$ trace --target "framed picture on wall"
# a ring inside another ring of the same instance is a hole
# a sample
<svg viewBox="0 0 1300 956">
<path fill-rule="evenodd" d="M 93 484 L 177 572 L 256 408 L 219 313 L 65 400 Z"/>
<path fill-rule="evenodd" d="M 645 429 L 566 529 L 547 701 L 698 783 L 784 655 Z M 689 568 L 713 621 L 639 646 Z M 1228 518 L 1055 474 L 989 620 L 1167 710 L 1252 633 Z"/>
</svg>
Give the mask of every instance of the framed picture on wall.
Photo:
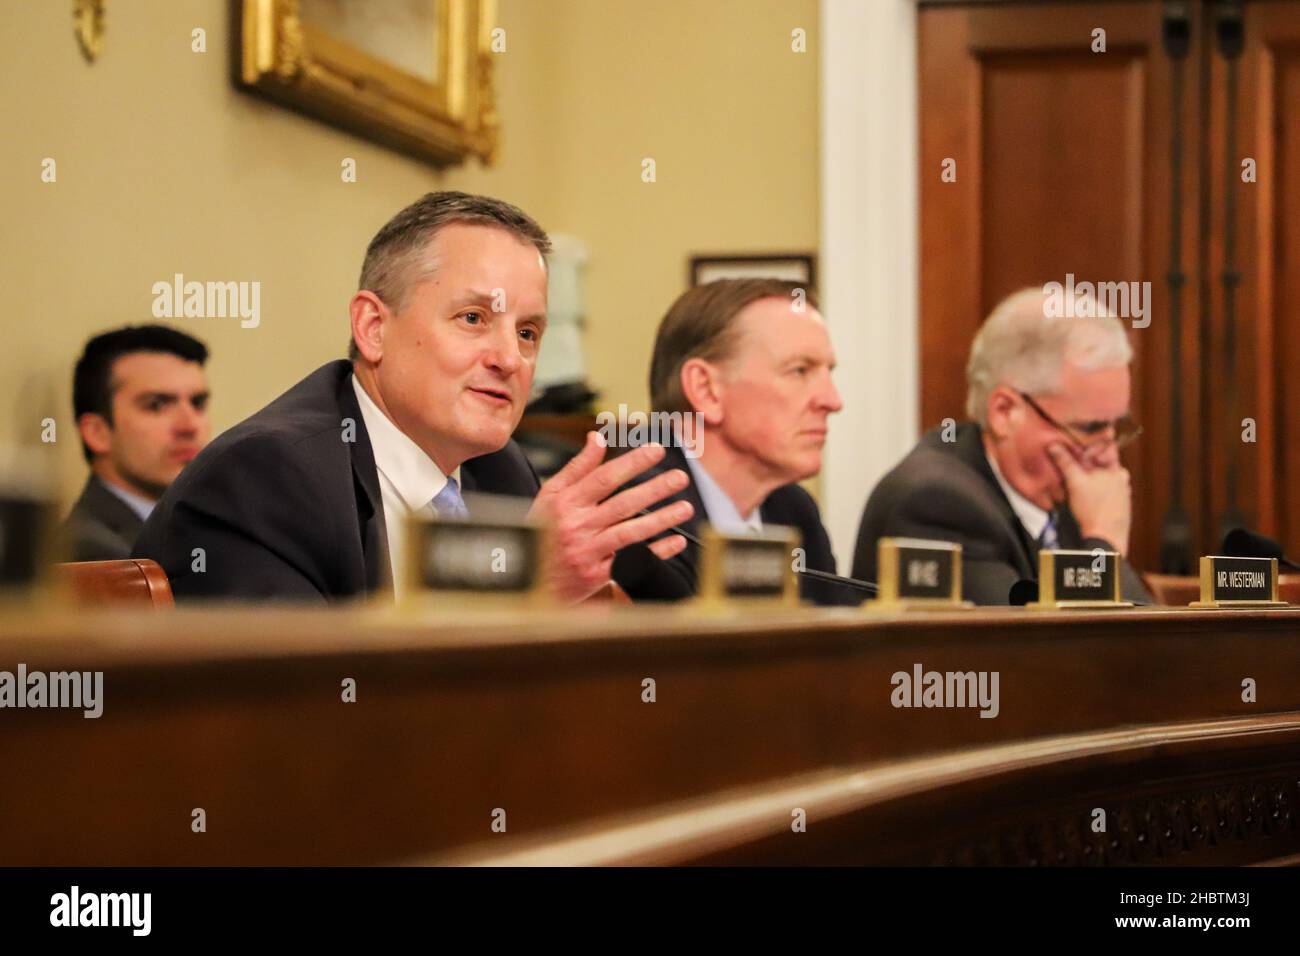
<svg viewBox="0 0 1300 956">
<path fill-rule="evenodd" d="M 689 261 L 688 283 L 693 286 L 724 278 L 777 278 L 803 284 L 812 289 L 816 289 L 816 257 L 810 253 L 773 253 L 769 254 L 747 254 L 731 255 L 713 254 L 692 256 Z"/>
<path fill-rule="evenodd" d="M 455 164 L 474 154 L 488 164 L 494 159 L 498 127 L 493 79 L 495 0 L 373 0 L 364 4 L 349 0 L 235 0 L 239 38 L 235 68 L 236 85 L 323 121 L 438 165 Z"/>
</svg>

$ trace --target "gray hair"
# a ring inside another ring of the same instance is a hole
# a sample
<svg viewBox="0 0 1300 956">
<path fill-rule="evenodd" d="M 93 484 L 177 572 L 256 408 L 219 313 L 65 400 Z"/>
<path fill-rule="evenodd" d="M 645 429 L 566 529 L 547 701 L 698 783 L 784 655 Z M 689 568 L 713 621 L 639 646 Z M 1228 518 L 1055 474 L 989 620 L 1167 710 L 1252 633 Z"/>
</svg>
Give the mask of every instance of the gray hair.
<svg viewBox="0 0 1300 956">
<path fill-rule="evenodd" d="M 1128 365 L 1133 351 L 1122 323 L 1093 300 L 1090 308 L 1076 306 L 1074 317 L 1048 315 L 1045 305 L 1049 296 L 1038 286 L 1014 292 L 996 306 L 973 340 L 966 372 L 968 385 L 966 410 L 969 418 L 986 425 L 988 398 L 997 385 L 1006 385 L 1027 393 L 1052 393 L 1059 389 L 1062 366 L 1066 361 L 1087 371 Z"/>
<path fill-rule="evenodd" d="M 532 243 L 543 257 L 551 252 L 549 236 L 536 221 L 516 206 L 496 198 L 453 191 L 430 192 L 399 212 L 382 227 L 368 245 L 357 289 L 371 291 L 397 313 L 404 309 L 410 289 L 434 270 L 434 264 L 426 254 L 430 243 L 442 227 L 454 223 L 465 223 L 498 227 L 509 231 L 522 241 Z M 359 355 L 354 341 L 349 339 L 349 358 L 355 361 Z"/>
</svg>

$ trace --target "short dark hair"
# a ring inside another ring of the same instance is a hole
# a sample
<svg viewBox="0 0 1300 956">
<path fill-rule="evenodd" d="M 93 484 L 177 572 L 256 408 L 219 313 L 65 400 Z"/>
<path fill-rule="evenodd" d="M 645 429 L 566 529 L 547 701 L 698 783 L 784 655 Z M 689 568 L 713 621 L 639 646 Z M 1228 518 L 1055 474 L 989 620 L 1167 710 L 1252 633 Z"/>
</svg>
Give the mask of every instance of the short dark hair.
<svg viewBox="0 0 1300 956">
<path fill-rule="evenodd" d="M 162 325 L 126 326 L 96 335 L 87 342 L 74 368 L 73 381 L 73 399 L 74 419 L 79 420 L 84 413 L 98 413 L 112 425 L 112 398 L 111 375 L 114 362 L 124 355 L 142 352 L 164 353 L 174 355 L 184 360 L 204 365 L 210 353 L 203 342 L 181 331 Z M 82 446 L 85 461 L 92 462 L 93 455 L 83 439 Z"/>
<path fill-rule="evenodd" d="M 797 282 L 763 278 L 722 279 L 696 286 L 679 296 L 662 319 L 657 332 L 650 368 L 649 385 L 652 410 L 669 413 L 693 411 L 682 390 L 681 371 L 687 360 L 697 357 L 716 362 L 728 358 L 735 344 L 734 319 L 745 307 L 761 299 L 775 297 L 791 301 L 801 293 L 808 308 L 818 308 L 815 291 Z"/>
<path fill-rule="evenodd" d="M 450 223 L 469 223 L 503 228 L 523 241 L 531 242 L 544 257 L 551 252 L 551 241 L 544 229 L 529 215 L 510 203 L 490 197 L 455 191 L 439 191 L 426 194 L 400 211 L 379 230 L 368 245 L 357 289 L 372 291 L 397 312 L 405 307 L 407 293 L 414 283 L 415 267 L 419 258 L 440 229 Z M 349 338 L 348 357 L 355 362 L 359 355 L 355 341 Z"/>
</svg>

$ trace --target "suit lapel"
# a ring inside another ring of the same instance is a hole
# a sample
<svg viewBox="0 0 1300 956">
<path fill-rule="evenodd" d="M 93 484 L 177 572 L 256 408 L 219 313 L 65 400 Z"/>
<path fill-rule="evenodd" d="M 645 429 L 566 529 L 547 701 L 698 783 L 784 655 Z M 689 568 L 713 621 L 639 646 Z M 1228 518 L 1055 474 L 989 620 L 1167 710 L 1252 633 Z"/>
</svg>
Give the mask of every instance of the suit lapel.
<svg viewBox="0 0 1300 956">
<path fill-rule="evenodd" d="M 342 418 L 349 418 L 356 423 L 355 441 L 347 443 L 357 496 L 358 517 L 361 530 L 366 589 L 370 591 L 391 587 L 392 574 L 382 500 L 373 450 L 352 383 L 352 375 L 345 375 L 338 393 L 338 402 Z"/>
<path fill-rule="evenodd" d="M 78 508 L 84 507 L 87 513 L 125 541 L 129 548 L 132 541 L 137 537 L 143 526 L 143 521 L 134 510 L 114 494 L 96 476 L 91 475 L 88 479 L 78 503 Z"/>
<path fill-rule="evenodd" d="M 772 495 L 769 495 L 759 506 L 760 519 L 765 529 L 769 525 L 790 525 L 791 521 L 788 515 L 782 513 L 782 509 L 771 504 Z"/>
<path fill-rule="evenodd" d="M 669 499 L 652 505 L 651 509 L 657 509 L 673 502 L 683 500 L 688 501 L 693 506 L 693 516 L 679 526 L 699 540 L 703 526 L 708 522 L 707 513 L 695 482 L 694 476 L 681 449 L 675 446 L 667 446 L 662 465 L 663 472 L 674 469 L 684 470 L 688 477 L 688 484 L 681 492 Z M 686 547 L 678 558 L 683 562 L 693 576 L 697 576 L 698 572 L 700 546 L 688 538 Z"/>
<path fill-rule="evenodd" d="M 1038 564 L 1037 558 L 1039 549 L 1037 542 L 1032 540 L 1009 502 L 989 464 L 982 439 L 982 432 L 977 422 L 963 423 L 959 430 L 956 452 L 965 462 L 977 471 L 990 487 L 995 497 L 1019 547 L 1026 568 L 1036 577 Z"/>
<path fill-rule="evenodd" d="M 663 471 L 679 469 L 685 472 L 689 478 L 687 486 L 669 501 L 684 500 L 690 502 L 694 510 L 693 516 L 681 526 L 698 537 L 700 528 L 709 519 L 692 472 L 681 449 L 675 446 L 668 446 L 662 463 Z M 663 502 L 652 507 L 661 507 Z"/>
</svg>

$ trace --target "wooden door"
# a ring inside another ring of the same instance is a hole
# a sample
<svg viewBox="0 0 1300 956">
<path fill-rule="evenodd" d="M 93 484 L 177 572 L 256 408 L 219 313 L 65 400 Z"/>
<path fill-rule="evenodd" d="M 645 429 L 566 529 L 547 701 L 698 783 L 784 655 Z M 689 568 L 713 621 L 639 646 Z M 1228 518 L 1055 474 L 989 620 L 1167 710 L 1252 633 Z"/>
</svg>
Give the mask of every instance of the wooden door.
<svg viewBox="0 0 1300 956">
<path fill-rule="evenodd" d="M 1226 127 L 1229 100 L 1227 66 L 1220 55 L 1211 60 L 1211 188 L 1209 284 L 1211 288 L 1206 350 L 1206 415 L 1215 436 L 1206 464 L 1208 511 L 1217 516 L 1228 506 L 1230 469 L 1235 455 L 1238 501 L 1249 522 L 1281 542 L 1292 557 L 1300 552 L 1300 170 L 1300 5 L 1286 0 L 1259 0 L 1244 7 L 1244 46 L 1237 79 L 1234 153 L 1227 156 Z M 1235 191 L 1235 268 L 1240 277 L 1235 306 L 1237 401 L 1228 401 L 1225 356 L 1225 199 L 1229 189 Z M 1244 418 L 1257 423 L 1256 442 L 1243 441 Z M 1254 160 L 1255 182 L 1243 177 L 1245 160 Z"/>
<path fill-rule="evenodd" d="M 1172 66 L 1162 46 L 1162 6 L 1151 2 L 1073 2 L 1049 4 L 926 5 L 920 9 L 918 30 L 921 229 L 921 418 L 927 429 L 947 417 L 964 418 L 965 364 L 971 339 L 995 303 L 1014 290 L 1051 281 L 1150 282 L 1150 326 L 1130 332 L 1135 351 L 1133 410 L 1146 432 L 1124 455 L 1134 482 L 1134 525 L 1130 554 L 1138 568 L 1157 569 L 1161 521 L 1171 500 L 1173 476 L 1183 477 L 1182 496 L 1198 540 L 1204 539 L 1200 407 L 1200 301 L 1186 281 L 1176 333 L 1167 278 L 1171 263 Z M 1198 150 L 1203 139 L 1198 81 L 1204 52 L 1201 6 L 1193 4 L 1182 97 L 1182 273 L 1191 278 L 1201 273 Z M 1182 424 L 1173 424 L 1170 402 L 1176 382 L 1182 405 Z M 944 160 L 956 160 L 956 182 L 943 181 Z M 1098 29 L 1105 31 L 1105 52 L 1093 51 Z"/>
</svg>

